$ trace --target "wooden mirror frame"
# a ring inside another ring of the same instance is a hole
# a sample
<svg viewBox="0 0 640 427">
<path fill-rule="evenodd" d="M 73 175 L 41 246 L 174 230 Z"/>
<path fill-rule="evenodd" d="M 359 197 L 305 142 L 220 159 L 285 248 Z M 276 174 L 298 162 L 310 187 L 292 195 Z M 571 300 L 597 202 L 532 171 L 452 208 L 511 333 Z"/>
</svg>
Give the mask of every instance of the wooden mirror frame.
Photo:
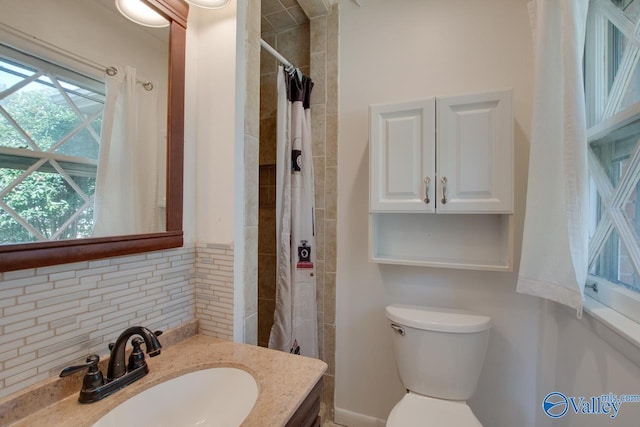
<svg viewBox="0 0 640 427">
<path fill-rule="evenodd" d="M 185 80 L 185 53 L 188 6 L 181 0 L 142 0 L 170 21 L 168 103 L 167 137 L 166 204 L 166 232 L 131 235 L 29 243 L 0 246 L 0 272 L 120 256 L 179 247 L 183 245 L 182 215 L 183 205 L 184 114 Z"/>
</svg>

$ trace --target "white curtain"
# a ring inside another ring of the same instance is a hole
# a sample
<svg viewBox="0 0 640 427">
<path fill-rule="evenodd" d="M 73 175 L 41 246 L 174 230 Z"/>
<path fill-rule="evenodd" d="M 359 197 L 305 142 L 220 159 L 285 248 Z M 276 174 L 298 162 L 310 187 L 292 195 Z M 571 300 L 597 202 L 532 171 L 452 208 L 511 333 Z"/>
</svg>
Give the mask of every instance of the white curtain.
<svg viewBox="0 0 640 427">
<path fill-rule="evenodd" d="M 119 67 L 116 76 L 106 76 L 106 98 L 103 118 L 99 158 L 94 199 L 94 237 L 143 233 L 160 231 L 162 224 L 159 206 L 157 182 L 158 169 L 159 135 L 157 126 L 158 120 L 158 104 L 157 89 L 147 90 L 137 81 L 136 70 L 131 67 Z"/>
<path fill-rule="evenodd" d="M 269 340 L 269 348 L 318 358 L 317 315 L 315 269 L 316 256 L 314 218 L 314 183 L 309 97 L 313 83 L 305 76 L 301 79 L 286 72 L 280 66 L 278 74 L 278 100 L 276 206 L 277 266 L 276 301 L 274 321 Z"/>
<path fill-rule="evenodd" d="M 528 3 L 533 33 L 535 61 L 533 114 L 526 213 L 521 260 L 517 287 L 518 291 L 555 301 L 576 309 L 580 317 L 584 298 L 584 288 L 588 267 L 588 187 L 586 123 L 583 77 L 583 56 L 588 0 L 539 0 Z"/>
</svg>

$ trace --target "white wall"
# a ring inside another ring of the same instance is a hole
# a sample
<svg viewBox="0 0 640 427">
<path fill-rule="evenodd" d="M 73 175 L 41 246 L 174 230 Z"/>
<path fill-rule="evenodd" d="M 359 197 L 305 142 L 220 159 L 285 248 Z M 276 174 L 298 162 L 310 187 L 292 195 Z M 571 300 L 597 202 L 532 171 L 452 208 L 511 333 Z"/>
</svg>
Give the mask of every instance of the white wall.
<svg viewBox="0 0 640 427">
<path fill-rule="evenodd" d="M 610 345 L 605 339 L 614 342 L 624 340 L 606 327 L 598 323 L 587 314 L 580 320 L 576 318 L 574 312 L 556 304 L 548 304 L 546 308 L 545 327 L 546 334 L 543 336 L 542 345 L 547 345 L 554 356 L 543 369 L 551 378 L 544 384 L 539 385 L 539 403 L 549 392 L 558 391 L 568 396 L 589 398 L 609 393 L 622 394 L 640 394 L 640 367 L 633 363 Z M 566 415 L 552 422 L 541 412 L 539 426 L 546 425 L 558 427 L 599 427 L 604 426 L 619 427 L 636 426 L 640 417 L 640 403 L 624 403 L 615 419 L 611 419 L 605 415 L 577 415 L 570 409 Z M 635 352 L 636 358 L 640 351 L 636 348 L 629 347 L 631 352 Z"/>
<path fill-rule="evenodd" d="M 532 47 L 527 10 L 527 0 L 488 0 L 466 1 L 406 0 L 400 3 L 384 0 L 369 0 L 360 7 L 349 1 L 340 3 L 340 85 L 338 217 L 336 421 L 357 420 L 361 416 L 384 420 L 404 391 L 396 373 L 391 346 L 391 333 L 384 318 L 384 307 L 391 303 L 407 303 L 464 308 L 492 316 L 493 326 L 488 352 L 478 391 L 469 404 L 483 424 L 492 427 L 534 426 L 539 403 L 536 392 L 538 338 L 541 314 L 541 300 L 515 293 L 516 274 L 377 265 L 367 262 L 368 173 L 368 104 L 420 99 L 424 97 L 454 95 L 506 88 L 514 88 L 514 105 L 516 217 L 515 248 L 521 245 L 532 97 Z"/>
<path fill-rule="evenodd" d="M 236 14 L 235 1 L 222 10 L 207 10 L 195 7 L 190 7 L 188 24 L 189 36 L 187 43 L 187 109 L 186 114 L 187 126 L 196 140 L 195 168 L 196 180 L 195 198 L 197 223 L 197 241 L 204 242 L 229 243 L 233 241 L 234 214 L 234 168 L 236 41 Z M 186 164 L 185 173 L 195 173 L 188 168 L 194 164 Z"/>
</svg>

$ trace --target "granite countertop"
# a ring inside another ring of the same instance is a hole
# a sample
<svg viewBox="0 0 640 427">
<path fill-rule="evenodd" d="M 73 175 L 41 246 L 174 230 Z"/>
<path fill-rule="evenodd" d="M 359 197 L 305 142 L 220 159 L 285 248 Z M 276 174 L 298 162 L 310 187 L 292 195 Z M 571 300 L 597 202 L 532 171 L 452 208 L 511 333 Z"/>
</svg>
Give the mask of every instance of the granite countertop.
<svg viewBox="0 0 640 427">
<path fill-rule="evenodd" d="M 161 356 L 146 359 L 150 370 L 148 375 L 101 401 L 89 404 L 79 404 L 76 393 L 22 419 L 11 425 L 13 427 L 29 427 L 40 425 L 51 427 L 79 427 L 90 426 L 112 409 L 129 398 L 153 386 L 186 373 L 198 370 L 223 366 L 240 368 L 250 373 L 255 379 L 258 385 L 259 393 L 254 407 L 242 425 L 247 426 L 284 426 L 325 372 L 327 365 L 319 360 L 253 346 L 200 335 L 196 335 L 175 345 L 163 348 Z"/>
</svg>

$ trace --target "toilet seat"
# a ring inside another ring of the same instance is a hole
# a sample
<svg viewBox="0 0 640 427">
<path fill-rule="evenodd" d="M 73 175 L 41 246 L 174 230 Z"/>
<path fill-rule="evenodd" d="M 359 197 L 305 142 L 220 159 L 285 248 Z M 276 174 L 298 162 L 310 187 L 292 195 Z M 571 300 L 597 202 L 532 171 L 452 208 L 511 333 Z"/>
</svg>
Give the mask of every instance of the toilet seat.
<svg viewBox="0 0 640 427">
<path fill-rule="evenodd" d="M 462 401 L 453 401 L 438 399 L 416 394 L 412 392 L 408 392 L 395 406 L 392 410 L 388 418 L 386 426 L 389 427 L 483 427 L 466 403 Z"/>
</svg>

